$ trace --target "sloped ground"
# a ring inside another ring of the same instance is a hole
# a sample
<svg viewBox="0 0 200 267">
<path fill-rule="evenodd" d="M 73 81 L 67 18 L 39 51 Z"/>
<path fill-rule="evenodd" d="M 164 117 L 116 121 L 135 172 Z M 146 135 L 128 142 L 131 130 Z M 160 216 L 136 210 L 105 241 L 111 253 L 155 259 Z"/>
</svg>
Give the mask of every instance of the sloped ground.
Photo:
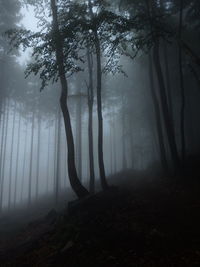
<svg viewBox="0 0 200 267">
<path fill-rule="evenodd" d="M 113 187 L 108 192 L 101 192 L 80 202 L 74 202 L 70 203 L 69 210 L 65 210 L 59 215 L 53 210 L 44 218 L 30 224 L 17 235 L 14 239 L 10 240 L 0 246 L 0 266 L 65 266 L 73 267 L 132 266 L 154 266 L 164 266 L 168 267 L 173 266 L 187 267 L 200 266 L 200 189 L 198 180 L 189 183 L 185 183 L 172 191 L 169 182 L 158 179 L 143 180 L 145 178 L 133 179 L 131 173 L 121 174 L 119 176 L 123 180 L 125 185 L 117 188 Z"/>
</svg>

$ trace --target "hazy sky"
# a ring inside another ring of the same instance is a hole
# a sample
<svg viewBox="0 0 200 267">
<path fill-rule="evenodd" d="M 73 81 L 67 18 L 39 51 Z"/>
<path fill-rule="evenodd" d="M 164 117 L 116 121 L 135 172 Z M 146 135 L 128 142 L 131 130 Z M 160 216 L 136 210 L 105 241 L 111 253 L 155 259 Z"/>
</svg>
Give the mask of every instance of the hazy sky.
<svg viewBox="0 0 200 267">
<path fill-rule="evenodd" d="M 24 7 L 22 8 L 21 9 L 21 14 L 23 15 L 23 19 L 21 20 L 20 25 L 21 25 L 27 29 L 29 30 L 36 31 L 37 31 L 37 20 L 34 15 L 34 8 L 32 7 L 27 7 L 29 8 Z M 28 50 L 25 52 L 21 51 L 21 55 L 18 60 L 20 64 L 23 64 L 29 59 L 30 55 L 30 50 Z"/>
</svg>

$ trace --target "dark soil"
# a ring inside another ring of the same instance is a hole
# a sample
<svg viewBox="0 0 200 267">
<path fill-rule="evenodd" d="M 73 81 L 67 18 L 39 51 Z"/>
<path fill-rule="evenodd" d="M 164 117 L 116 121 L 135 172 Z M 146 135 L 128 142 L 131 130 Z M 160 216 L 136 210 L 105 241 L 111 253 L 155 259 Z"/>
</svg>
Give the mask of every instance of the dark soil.
<svg viewBox="0 0 200 267">
<path fill-rule="evenodd" d="M 172 182 L 158 179 L 133 178 L 131 173 L 117 175 L 125 180 L 122 187 L 119 183 L 118 187 L 111 187 L 107 192 L 100 192 L 81 201 L 74 201 L 69 204 L 69 208 L 59 213 L 52 209 L 44 218 L 31 223 L 12 238 L 1 240 L 0 247 L 0 266 L 43 266 L 91 267 L 118 266 L 153 267 L 160 266 L 165 267 L 176 266 L 185 267 L 200 266 L 200 184 L 198 180 L 187 182 L 173 189 Z"/>
</svg>

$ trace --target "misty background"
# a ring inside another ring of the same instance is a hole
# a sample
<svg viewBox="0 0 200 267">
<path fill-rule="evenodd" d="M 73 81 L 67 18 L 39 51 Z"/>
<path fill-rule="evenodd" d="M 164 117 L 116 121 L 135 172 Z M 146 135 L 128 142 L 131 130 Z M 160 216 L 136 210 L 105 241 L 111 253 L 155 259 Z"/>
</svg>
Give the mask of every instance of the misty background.
<svg viewBox="0 0 200 267">
<path fill-rule="evenodd" d="M 198 17 L 200 6 L 198 1 L 183 1 L 182 10 L 181 42 L 177 39 L 179 24 L 180 7 L 178 1 L 169 1 L 155 1 L 158 17 L 167 29 L 159 34 L 159 48 L 160 63 L 165 86 L 168 109 L 170 116 L 170 121 L 162 113 L 162 98 L 159 94 L 160 83 L 155 64 L 155 52 L 153 62 L 152 55 L 153 44 L 147 29 L 141 27 L 141 32 L 137 29 L 135 33 L 128 33 L 117 45 L 120 50 L 109 50 L 117 37 L 110 38 L 111 45 L 102 44 L 102 103 L 103 125 L 103 147 L 105 171 L 107 177 L 122 171 L 129 170 L 142 171 L 147 169 L 163 175 L 173 174 L 175 157 L 171 154 L 172 146 L 168 143 L 167 122 L 171 125 L 176 143 L 178 157 L 186 161 L 193 157 L 198 157 L 200 147 L 199 100 L 200 96 L 199 77 L 199 21 Z M 18 205 L 29 205 L 48 193 L 57 199 L 70 187 L 67 162 L 67 146 L 64 123 L 59 103 L 61 89 L 59 78 L 54 83 L 50 81 L 42 91 L 40 75 L 31 74 L 25 79 L 24 72 L 28 64 L 32 63 L 35 59 L 30 48 L 23 52 L 22 44 L 11 50 L 9 39 L 4 35 L 5 31 L 15 28 L 34 31 L 48 31 L 51 20 L 49 16 L 42 26 L 38 9 L 34 11 L 34 7 L 23 5 L 22 1 L 14 0 L 0 0 L 0 110 L 0 206 L 0 210 L 8 210 Z M 90 183 L 90 172 L 88 130 L 88 100 L 89 72 L 87 62 L 87 46 L 80 49 L 81 56 L 85 57 L 80 63 L 81 70 L 68 76 L 68 104 L 70 113 L 75 146 L 75 160 L 78 177 L 87 189 Z M 141 8 L 130 1 L 104 1 L 110 3 L 110 7 L 100 1 L 94 1 L 93 14 L 98 14 L 98 8 L 108 10 L 127 19 L 139 16 L 146 12 L 145 1 L 141 1 Z M 93 129 L 94 174 L 96 183 L 100 178 L 98 163 L 98 132 L 97 99 L 96 91 L 97 81 L 95 73 L 93 77 L 94 88 Z M 90 49 L 94 74 L 96 69 L 96 62 L 95 53 Z M 132 45 L 129 40 L 138 35 L 141 43 Z M 163 168 L 163 152 L 167 166 L 168 173 Z M 88 5 L 87 1 L 70 1 L 80 4 Z M 45 14 L 49 14 L 49 8 L 45 2 Z M 163 135 L 159 141 L 159 127 L 159 123 Z M 157 108 L 152 86 L 157 96 Z M 164 145 L 164 152 L 161 151 L 162 141 Z M 182 52 L 180 60 L 180 48 Z"/>
</svg>

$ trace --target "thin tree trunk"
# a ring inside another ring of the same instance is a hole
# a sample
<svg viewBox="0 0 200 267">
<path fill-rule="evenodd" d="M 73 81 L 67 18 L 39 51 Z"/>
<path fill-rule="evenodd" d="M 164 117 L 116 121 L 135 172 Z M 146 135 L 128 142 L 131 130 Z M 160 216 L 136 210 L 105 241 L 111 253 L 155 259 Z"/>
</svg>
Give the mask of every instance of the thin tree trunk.
<svg viewBox="0 0 200 267">
<path fill-rule="evenodd" d="M 180 44 L 179 46 L 179 66 L 180 80 L 181 98 L 181 103 L 180 120 L 180 124 L 181 142 L 181 150 L 182 162 L 184 165 L 185 157 L 185 118 L 185 91 L 183 77 L 182 58 L 182 48 Z M 180 6 L 179 29 L 179 40 L 183 39 L 182 38 L 182 33 L 183 15 L 183 0 L 180 0 Z"/>
<path fill-rule="evenodd" d="M 50 135 L 51 131 L 49 130 L 51 130 L 49 126 L 48 135 L 48 147 L 47 154 L 48 152 L 47 157 L 47 194 L 49 191 L 49 173 L 50 159 Z"/>
<path fill-rule="evenodd" d="M 19 159 L 19 155 L 20 141 L 20 137 L 21 121 L 21 116 L 19 113 L 19 122 L 18 126 L 17 139 L 17 150 L 16 163 L 15 178 L 14 198 L 14 205 L 16 205 L 17 197 L 17 185 L 18 175 Z"/>
<path fill-rule="evenodd" d="M 89 190 L 92 195 L 95 191 L 95 180 L 94 163 L 94 159 L 93 140 L 93 112 L 94 94 L 93 77 L 92 72 L 93 74 L 93 64 L 92 57 L 90 54 L 89 48 L 87 48 L 87 57 L 89 76 L 88 95 L 88 117 L 89 115 L 88 122 L 88 132 L 89 152 L 89 159 L 90 175 Z"/>
<path fill-rule="evenodd" d="M 31 135 L 31 140 L 30 155 L 30 159 L 29 172 L 29 176 L 28 193 L 28 206 L 32 205 L 31 204 L 32 187 L 32 177 L 33 161 L 33 150 L 34 132 L 34 128 L 35 114 L 33 110 L 32 116 L 32 120 Z"/>
<path fill-rule="evenodd" d="M 113 166 L 114 170 L 114 173 L 118 172 L 117 171 L 117 161 L 116 146 L 116 130 L 114 117 L 112 123 L 113 121 L 113 148 L 114 162 Z"/>
<path fill-rule="evenodd" d="M 24 151 L 23 160 L 23 168 L 22 177 L 21 192 L 21 203 L 23 199 L 23 193 L 25 178 L 25 172 L 26 158 L 27 142 L 27 138 L 28 134 L 27 131 L 28 127 L 26 122 L 25 137 Z"/>
<path fill-rule="evenodd" d="M 12 125 L 11 143 L 11 149 L 10 153 L 11 153 L 10 159 L 9 174 L 9 187 L 8 204 L 8 209 L 12 208 L 11 207 L 11 202 L 12 186 L 12 178 L 13 162 L 13 157 L 14 141 L 15 126 L 16 114 L 16 100 L 14 106 L 14 111 Z"/>
<path fill-rule="evenodd" d="M 39 113 L 38 118 L 38 131 L 37 146 L 37 159 L 36 174 L 36 200 L 38 200 L 39 190 L 39 175 L 40 165 L 39 167 L 40 163 L 40 154 L 41 138 L 41 116 Z"/>
<path fill-rule="evenodd" d="M 59 188 L 61 183 L 60 178 L 61 180 L 61 172 L 60 170 L 61 166 L 60 162 L 61 154 L 60 148 L 61 150 L 61 113 L 59 109 L 58 114 L 58 121 L 57 130 L 58 128 L 57 135 L 57 153 L 56 170 L 56 175 L 55 179 L 56 177 L 55 184 L 55 197 L 56 205 L 58 202 L 59 192 Z"/>
<path fill-rule="evenodd" d="M 101 50 L 100 43 L 97 30 L 96 25 L 94 25 L 93 30 L 94 38 L 94 42 L 96 54 L 97 74 L 97 105 L 98 125 L 98 156 L 99 168 L 101 185 L 104 190 L 108 188 L 108 185 L 106 179 L 104 163 L 103 150 L 103 126 L 102 107 L 102 96 L 101 98 L 102 90 L 102 78 L 101 59 Z M 94 18 L 93 10 L 91 0 L 89 0 L 89 7 L 91 18 Z"/>
<path fill-rule="evenodd" d="M 126 137 L 125 121 L 124 107 L 122 107 L 122 166 L 123 170 L 126 170 L 127 168 L 126 153 L 126 141 L 125 143 Z"/>
<path fill-rule="evenodd" d="M 0 187 L 1 189 L 2 173 L 2 168 L 3 158 L 3 154 L 4 138 L 5 128 L 6 112 L 6 102 L 4 102 L 2 106 L 2 110 L 4 111 L 0 111 L 3 113 L 3 117 L 1 114 L 1 118 L 3 122 L 1 124 L 1 143 L 0 158 Z"/>
<path fill-rule="evenodd" d="M 7 140 L 8 126 L 9 110 L 9 105 L 10 103 L 9 98 L 6 102 L 5 111 L 6 114 L 4 115 L 5 117 L 5 132 L 3 136 L 3 143 L 2 152 L 3 150 L 2 159 L 2 165 L 1 174 L 2 180 L 1 178 L 0 197 L 0 211 L 2 211 L 3 205 L 3 194 L 5 175 L 4 177 L 5 161 L 6 156 Z"/>
<path fill-rule="evenodd" d="M 67 188 L 67 178 L 66 180 L 67 174 L 67 166 L 64 164 L 64 188 Z M 64 159 L 64 163 L 66 163 L 67 161 L 67 148 L 65 145 Z"/>
<path fill-rule="evenodd" d="M 106 179 L 104 163 L 103 150 L 103 126 L 102 107 L 102 101 L 101 97 L 102 85 L 102 80 L 101 61 L 101 56 L 99 40 L 96 31 L 95 33 L 95 44 L 96 48 L 97 68 L 97 104 L 98 124 L 98 154 L 99 166 L 101 183 L 102 187 L 104 190 L 108 188 L 108 185 Z"/>
<path fill-rule="evenodd" d="M 110 129 L 109 133 L 109 137 L 110 141 L 109 139 L 110 147 L 110 149 L 109 147 L 110 151 L 110 173 L 113 174 L 113 152 L 112 137 L 112 127 L 110 124 L 109 131 Z"/>
<path fill-rule="evenodd" d="M 70 183 L 72 187 L 72 188 L 78 197 L 80 198 L 84 197 L 90 193 L 83 186 L 79 180 L 76 169 L 75 164 L 75 159 L 74 142 L 71 124 L 71 121 L 67 103 L 68 86 L 66 76 L 65 78 L 64 56 L 63 49 L 63 45 L 60 34 L 59 29 L 57 17 L 57 7 L 55 1 L 56 0 L 51 0 L 51 6 L 53 18 L 53 30 L 55 39 L 56 53 L 56 59 L 58 67 L 59 76 L 61 84 L 61 89 L 60 104 L 63 115 L 65 127 L 66 136 L 68 147 L 68 170 Z"/>
<path fill-rule="evenodd" d="M 57 171 L 57 152 L 58 146 L 57 148 L 58 141 L 57 143 L 58 133 L 57 135 L 58 129 L 58 117 L 56 112 L 55 117 L 55 124 L 54 139 L 54 176 L 53 187 L 53 191 L 56 197 L 56 187 Z"/>
<path fill-rule="evenodd" d="M 77 96 L 76 111 L 76 163 L 78 176 L 80 180 L 81 182 L 82 180 L 82 117 L 81 108 L 82 102 L 81 97 L 81 92 L 77 92 Z"/>
<path fill-rule="evenodd" d="M 130 126 L 130 131 L 129 129 L 130 133 L 129 136 L 130 140 L 130 144 L 131 156 L 131 167 L 133 170 L 134 166 L 134 150 L 133 135 L 133 124 L 131 119 L 130 121 L 129 124 L 130 122 L 129 128 Z"/>
<path fill-rule="evenodd" d="M 164 40 L 163 44 L 164 50 L 165 72 L 166 80 L 167 96 L 168 104 L 170 116 L 172 120 L 173 123 L 173 109 L 172 102 L 171 87 L 170 78 L 169 69 L 168 54 L 167 45 Z"/>
</svg>

